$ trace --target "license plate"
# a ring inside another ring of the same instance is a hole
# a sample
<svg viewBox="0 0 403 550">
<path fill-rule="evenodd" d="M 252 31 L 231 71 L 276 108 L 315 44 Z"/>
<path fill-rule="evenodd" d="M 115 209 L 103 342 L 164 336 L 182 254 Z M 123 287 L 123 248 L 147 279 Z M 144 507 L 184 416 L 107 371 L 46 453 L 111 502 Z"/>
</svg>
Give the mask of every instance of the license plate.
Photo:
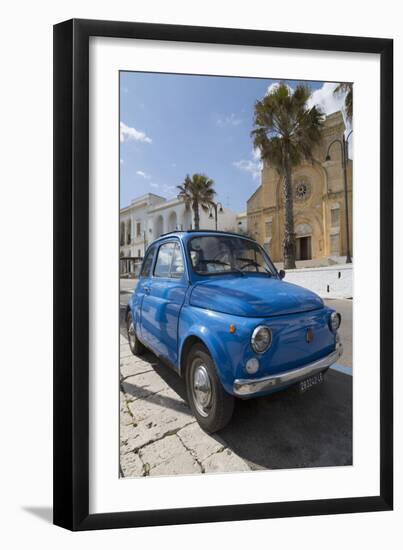
<svg viewBox="0 0 403 550">
<path fill-rule="evenodd" d="M 312 387 L 322 383 L 324 379 L 324 377 L 323 373 L 319 373 L 299 382 L 299 391 L 302 393 L 312 388 Z"/>
</svg>

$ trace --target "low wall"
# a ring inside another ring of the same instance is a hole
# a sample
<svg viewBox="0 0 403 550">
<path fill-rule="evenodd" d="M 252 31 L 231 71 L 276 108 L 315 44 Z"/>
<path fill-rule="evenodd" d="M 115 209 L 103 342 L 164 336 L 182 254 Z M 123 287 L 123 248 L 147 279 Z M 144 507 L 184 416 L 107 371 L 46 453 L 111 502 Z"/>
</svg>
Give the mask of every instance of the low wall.
<svg viewBox="0 0 403 550">
<path fill-rule="evenodd" d="M 309 289 L 317 293 L 323 298 L 353 298 L 353 268 L 352 264 L 331 266 L 314 268 L 303 268 L 292 270 L 287 270 L 285 280 Z"/>
</svg>

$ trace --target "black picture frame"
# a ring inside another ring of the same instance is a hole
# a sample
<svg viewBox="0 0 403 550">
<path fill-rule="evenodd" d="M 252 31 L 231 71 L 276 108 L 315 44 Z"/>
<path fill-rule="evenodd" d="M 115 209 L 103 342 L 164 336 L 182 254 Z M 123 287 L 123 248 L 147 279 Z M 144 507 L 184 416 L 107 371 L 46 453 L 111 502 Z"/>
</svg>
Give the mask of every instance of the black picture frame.
<svg viewBox="0 0 403 550">
<path fill-rule="evenodd" d="M 71 20 L 54 25 L 54 523 L 70 530 L 82 530 L 241 520 L 391 510 L 393 505 L 393 43 L 392 39 L 320 35 L 250 30 L 88 20 Z M 377 495 L 363 497 L 271 503 L 264 503 L 93 514 L 89 512 L 89 225 L 89 41 L 92 36 L 302 49 L 348 52 L 377 53 L 381 56 L 380 188 L 381 242 L 380 279 L 380 490 Z"/>
</svg>

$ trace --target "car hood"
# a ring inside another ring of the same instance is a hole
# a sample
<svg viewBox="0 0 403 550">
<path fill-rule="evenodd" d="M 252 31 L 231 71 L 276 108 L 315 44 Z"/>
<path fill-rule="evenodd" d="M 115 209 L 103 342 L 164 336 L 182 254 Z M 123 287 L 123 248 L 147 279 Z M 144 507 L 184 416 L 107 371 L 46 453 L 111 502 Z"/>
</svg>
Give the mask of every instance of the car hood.
<svg viewBox="0 0 403 550">
<path fill-rule="evenodd" d="M 318 295 L 302 287 L 274 278 L 263 276 L 213 276 L 209 279 L 195 284 L 190 297 L 190 305 L 239 316 L 258 317 L 264 317 L 297 313 L 314 310 L 323 307 L 323 301 Z"/>
</svg>

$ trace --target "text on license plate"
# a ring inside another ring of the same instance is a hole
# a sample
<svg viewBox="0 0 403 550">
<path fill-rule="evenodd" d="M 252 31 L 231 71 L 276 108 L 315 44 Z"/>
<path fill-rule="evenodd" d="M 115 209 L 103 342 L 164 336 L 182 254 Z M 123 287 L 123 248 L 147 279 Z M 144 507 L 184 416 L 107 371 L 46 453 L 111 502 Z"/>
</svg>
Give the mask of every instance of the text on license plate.
<svg viewBox="0 0 403 550">
<path fill-rule="evenodd" d="M 299 388 L 300 392 L 304 392 L 308 390 L 312 387 L 314 386 L 322 383 L 324 379 L 324 376 L 322 372 L 321 372 L 299 382 Z"/>
</svg>

